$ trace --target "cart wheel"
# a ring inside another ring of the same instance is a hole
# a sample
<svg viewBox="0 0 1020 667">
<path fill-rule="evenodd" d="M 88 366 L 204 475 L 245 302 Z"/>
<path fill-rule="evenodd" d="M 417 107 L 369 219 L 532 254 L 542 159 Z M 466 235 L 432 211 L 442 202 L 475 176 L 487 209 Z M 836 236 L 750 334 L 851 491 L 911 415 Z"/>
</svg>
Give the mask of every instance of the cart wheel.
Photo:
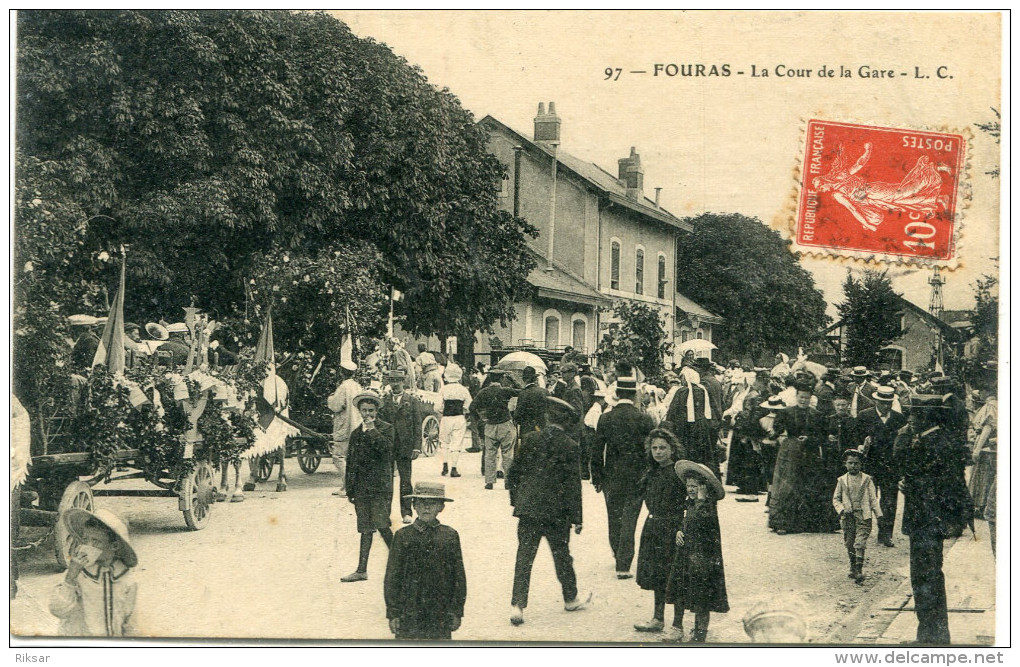
<svg viewBox="0 0 1020 667">
<path fill-rule="evenodd" d="M 209 463 L 204 461 L 196 464 L 195 468 L 181 481 L 181 508 L 187 526 L 193 530 L 199 530 L 205 527 L 210 517 L 212 505 L 215 501 L 214 494 L 215 489 L 213 472 Z"/>
<path fill-rule="evenodd" d="M 435 415 L 429 415 L 422 421 L 422 436 L 421 451 L 423 456 L 427 457 L 431 457 L 438 451 L 439 445 L 439 421 Z"/>
<path fill-rule="evenodd" d="M 271 478 L 274 465 L 275 452 L 269 454 L 260 456 L 256 468 L 255 480 L 258 482 L 264 482 Z"/>
<path fill-rule="evenodd" d="M 322 458 L 314 444 L 310 442 L 306 442 L 302 447 L 298 455 L 298 460 L 299 466 L 304 473 L 309 474 L 313 474 L 319 466 Z"/>
<path fill-rule="evenodd" d="M 94 502 L 92 490 L 86 483 L 79 481 L 73 481 L 66 488 L 59 503 L 57 522 L 54 529 L 55 551 L 56 559 L 61 569 L 66 569 L 68 561 L 68 555 L 74 539 L 66 528 L 63 519 L 63 513 L 67 510 L 73 508 L 83 509 L 92 512 L 94 508 Z"/>
</svg>

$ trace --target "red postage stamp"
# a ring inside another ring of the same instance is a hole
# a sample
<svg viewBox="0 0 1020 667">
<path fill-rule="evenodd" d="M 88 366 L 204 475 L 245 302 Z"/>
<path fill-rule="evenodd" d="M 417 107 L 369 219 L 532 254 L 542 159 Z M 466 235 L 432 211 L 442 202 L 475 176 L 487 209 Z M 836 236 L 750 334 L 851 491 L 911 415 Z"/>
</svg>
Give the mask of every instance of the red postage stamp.
<svg viewBox="0 0 1020 667">
<path fill-rule="evenodd" d="M 817 247 L 836 253 L 845 252 L 854 256 L 888 255 L 947 261 L 953 257 L 959 180 L 964 164 L 965 141 L 962 135 L 811 120 L 808 123 L 796 227 L 796 241 L 800 246 Z"/>
</svg>

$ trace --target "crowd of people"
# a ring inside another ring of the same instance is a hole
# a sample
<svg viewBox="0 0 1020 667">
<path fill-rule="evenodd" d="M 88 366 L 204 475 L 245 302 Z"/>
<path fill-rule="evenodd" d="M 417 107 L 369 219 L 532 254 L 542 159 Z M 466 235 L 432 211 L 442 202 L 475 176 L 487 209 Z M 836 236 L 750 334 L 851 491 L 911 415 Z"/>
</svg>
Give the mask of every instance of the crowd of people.
<svg viewBox="0 0 1020 667">
<path fill-rule="evenodd" d="M 340 382 L 326 402 L 333 413 L 332 450 L 341 485 L 334 493 L 353 502 L 361 547 L 357 567 L 342 583 L 366 581 L 374 533 L 378 532 L 389 550 L 384 589 L 389 626 L 398 639 L 448 639 L 460 626 L 467 590 L 459 534 L 437 518 L 449 499 L 443 484 L 413 481 L 412 463 L 421 456 L 421 424 L 427 415 L 439 412 L 440 476 L 460 477 L 459 455 L 469 432 L 473 449 L 482 449 L 483 488 L 493 491 L 501 481 L 518 522 L 510 623 L 523 624 L 534 558 L 543 537 L 550 546 L 566 612 L 584 610 L 592 595 L 579 589 L 570 551 L 570 534 L 583 528 L 582 484 L 588 480 L 605 501 L 610 549 L 618 580 L 635 578 L 639 589 L 653 591 L 652 618 L 633 625 L 639 632 L 660 633 L 664 641 L 706 642 L 711 614 L 729 611 L 717 504 L 726 494 L 723 482 L 735 488 L 736 502 L 765 502 L 768 529 L 780 534 L 842 532 L 852 580 L 864 583 L 865 554 L 874 524 L 878 544 L 893 549 L 896 512 L 902 511 L 902 531 L 908 536 L 919 643 L 946 644 L 950 642 L 942 561 L 942 540 L 959 535 L 978 516 L 989 521 L 994 552 L 996 409 L 993 378 L 969 397 L 959 382 L 942 374 L 875 373 L 862 366 L 842 371 L 778 354 L 774 368 L 720 367 L 706 358 L 687 357 L 657 385 L 639 381 L 637 368 L 622 360 L 604 375 L 576 358 L 566 356 L 544 379 L 534 365 L 523 368 L 516 377 L 480 364 L 467 376 L 458 364 L 421 346 L 415 359 L 397 345 L 376 361 L 384 388 L 367 388 L 356 379 L 362 367 L 347 358 L 340 365 Z M 131 558 L 130 543 L 117 531 L 116 519 L 85 519 L 74 529 L 87 541 L 87 525 L 107 536 L 99 550 L 112 577 Z M 69 588 L 95 580 L 99 553 L 77 555 L 52 608 L 70 614 Z M 390 518 L 396 476 L 402 527 L 394 535 Z M 693 631 L 684 635 L 684 611 L 694 613 Z M 644 506 L 648 515 L 636 541 L 638 519 Z M 665 624 L 665 606 L 674 605 L 672 625 Z M 966 466 L 974 467 L 967 485 Z"/>
</svg>

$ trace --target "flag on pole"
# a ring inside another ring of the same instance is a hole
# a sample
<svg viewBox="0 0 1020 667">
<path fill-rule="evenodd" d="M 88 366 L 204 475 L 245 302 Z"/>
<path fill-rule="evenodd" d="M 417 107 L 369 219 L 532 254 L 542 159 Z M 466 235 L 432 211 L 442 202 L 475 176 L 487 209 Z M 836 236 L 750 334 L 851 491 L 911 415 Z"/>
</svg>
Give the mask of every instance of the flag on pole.
<svg viewBox="0 0 1020 667">
<path fill-rule="evenodd" d="M 113 375 L 123 375 L 125 369 L 124 322 L 123 308 L 125 287 L 125 277 L 126 255 L 122 246 L 122 264 L 118 291 L 113 301 L 109 315 L 106 322 L 102 336 L 91 365 L 93 367 L 100 364 L 105 365 Z"/>
<path fill-rule="evenodd" d="M 268 363 L 268 371 L 263 394 L 266 401 L 275 408 L 279 402 L 276 380 L 275 348 L 274 343 L 271 307 L 268 312 L 257 343 L 254 360 L 257 363 L 264 362 Z"/>
<path fill-rule="evenodd" d="M 353 355 L 354 351 L 353 340 L 353 324 L 351 319 L 349 305 L 345 310 L 345 319 L 346 333 L 343 335 L 340 350 L 341 362 L 347 361 L 353 363 Z"/>
</svg>

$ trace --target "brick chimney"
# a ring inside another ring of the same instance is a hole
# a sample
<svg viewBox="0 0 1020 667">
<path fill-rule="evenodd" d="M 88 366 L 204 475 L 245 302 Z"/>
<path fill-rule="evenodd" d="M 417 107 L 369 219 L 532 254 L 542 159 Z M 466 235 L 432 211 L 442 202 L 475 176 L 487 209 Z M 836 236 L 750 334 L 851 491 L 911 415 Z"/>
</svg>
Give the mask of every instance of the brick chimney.
<svg viewBox="0 0 1020 667">
<path fill-rule="evenodd" d="M 639 154 L 637 154 L 635 147 L 631 147 L 629 157 L 618 160 L 619 168 L 619 180 L 623 186 L 627 189 L 627 195 L 634 198 L 639 197 L 643 191 L 643 176 L 644 174 Z"/>
<path fill-rule="evenodd" d="M 556 114 L 554 102 L 550 101 L 549 106 L 548 113 L 545 112 L 545 107 L 544 103 L 539 103 L 537 115 L 534 119 L 534 141 L 545 143 L 560 143 L 560 132 L 561 120 Z"/>
</svg>

